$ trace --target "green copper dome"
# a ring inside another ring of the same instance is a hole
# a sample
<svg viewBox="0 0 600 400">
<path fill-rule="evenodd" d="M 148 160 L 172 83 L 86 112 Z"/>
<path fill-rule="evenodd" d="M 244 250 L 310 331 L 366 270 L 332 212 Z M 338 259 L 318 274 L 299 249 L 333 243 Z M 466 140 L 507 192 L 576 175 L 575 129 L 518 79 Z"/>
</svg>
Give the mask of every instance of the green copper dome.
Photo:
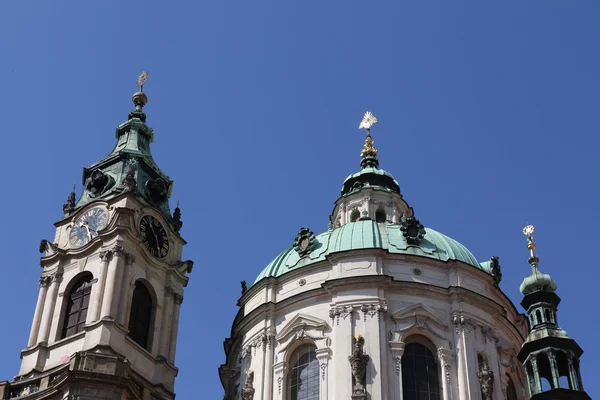
<svg viewBox="0 0 600 400">
<path fill-rule="evenodd" d="M 538 291 L 555 292 L 557 288 L 557 284 L 553 280 L 550 275 L 542 273 L 535 267 L 533 273 L 525 278 L 520 286 L 520 290 L 523 295 L 526 295 Z"/>
<path fill-rule="evenodd" d="M 327 255 L 340 252 L 363 249 L 383 249 L 392 254 L 402 254 L 418 256 L 444 261 L 455 260 L 463 262 L 490 273 L 486 268 L 479 263 L 468 249 L 457 241 L 430 228 L 426 228 L 426 234 L 418 246 L 408 244 L 401 230 L 400 225 L 375 222 L 371 220 L 365 220 L 346 224 L 334 230 L 325 232 L 316 236 L 310 252 L 303 257 L 291 246 L 275 258 L 258 276 L 255 283 L 266 277 L 278 277 L 288 272 L 325 260 Z"/>
<path fill-rule="evenodd" d="M 346 195 L 362 188 L 366 188 L 370 187 L 374 189 L 384 190 L 390 192 L 400 193 L 400 188 L 398 183 L 391 174 L 384 170 L 372 167 L 367 167 L 356 173 L 349 175 L 344 182 L 341 191 L 342 196 Z"/>
</svg>

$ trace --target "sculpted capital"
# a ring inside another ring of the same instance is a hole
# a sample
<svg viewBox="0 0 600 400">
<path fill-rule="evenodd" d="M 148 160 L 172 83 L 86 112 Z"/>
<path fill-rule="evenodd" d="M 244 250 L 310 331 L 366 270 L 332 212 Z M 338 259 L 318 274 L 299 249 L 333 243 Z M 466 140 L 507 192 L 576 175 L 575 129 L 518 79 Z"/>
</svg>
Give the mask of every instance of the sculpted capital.
<svg viewBox="0 0 600 400">
<path fill-rule="evenodd" d="M 183 300 L 183 295 L 179 293 L 174 293 L 174 300 L 175 304 L 179 305 L 182 304 Z"/>
<path fill-rule="evenodd" d="M 48 287 L 52 281 L 52 280 L 51 276 L 45 275 L 47 276 L 42 275 L 39 280 L 39 286 L 42 287 Z"/>
<path fill-rule="evenodd" d="M 135 261 L 135 257 L 130 253 L 122 246 L 120 245 L 116 245 L 112 250 L 112 251 L 115 256 L 123 258 L 127 264 L 131 264 Z"/>
<path fill-rule="evenodd" d="M 99 253 L 99 255 L 100 259 L 105 262 L 109 262 L 111 261 L 113 257 L 113 253 L 112 250 L 106 250 Z"/>
</svg>

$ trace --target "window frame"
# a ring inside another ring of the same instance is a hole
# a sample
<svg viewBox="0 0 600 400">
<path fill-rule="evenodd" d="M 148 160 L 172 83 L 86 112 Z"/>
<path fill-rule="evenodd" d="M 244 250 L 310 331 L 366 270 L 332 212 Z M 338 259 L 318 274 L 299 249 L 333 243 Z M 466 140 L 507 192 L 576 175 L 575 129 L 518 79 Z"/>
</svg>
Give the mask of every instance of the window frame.
<svg viewBox="0 0 600 400">
<path fill-rule="evenodd" d="M 73 277 L 69 283 L 63 295 L 63 306 L 61 312 L 60 326 L 58 332 L 58 339 L 62 340 L 84 331 L 88 313 L 91 303 L 92 286 L 94 282 L 94 278 L 92 273 L 87 271 Z M 72 310 L 76 303 L 72 298 L 77 295 L 76 301 L 79 301 L 79 307 L 74 313 Z M 72 314 L 77 316 L 75 324 L 70 324 Z M 75 328 L 74 332 L 69 333 L 70 328 Z M 87 298 L 87 304 L 85 302 Z"/>
<path fill-rule="evenodd" d="M 286 395 L 287 400 L 319 400 L 321 395 L 320 363 L 316 355 L 317 350 L 317 346 L 312 343 L 304 343 L 300 345 L 292 352 L 288 361 L 289 369 L 286 388 L 287 396 Z M 313 361 L 316 365 L 315 371 L 314 375 L 309 375 L 308 379 L 309 383 L 313 377 L 316 384 L 316 396 L 308 397 L 299 399 L 297 394 L 294 396 L 292 383 L 294 371 L 304 365 L 308 367 Z M 309 355 L 307 364 L 299 365 L 301 360 L 305 355 Z M 313 353 L 313 357 L 309 356 Z"/>
<path fill-rule="evenodd" d="M 152 288 L 151 285 L 142 279 L 137 279 L 134 283 L 132 292 L 131 293 L 131 300 L 128 312 L 129 321 L 128 319 L 127 330 L 128 330 L 127 337 L 146 351 L 151 352 L 154 341 L 153 333 L 154 333 L 156 309 L 157 306 L 156 297 Z M 134 312 L 134 307 L 140 307 L 139 303 L 136 303 L 136 290 L 139 286 L 146 292 L 149 303 L 146 308 L 148 308 L 147 322 L 146 329 L 139 329 L 139 326 L 133 324 L 140 321 L 138 311 Z M 140 343 L 135 336 L 139 334 L 138 332 L 145 332 L 145 343 Z M 136 329 L 132 329 L 133 326 Z"/>
<path fill-rule="evenodd" d="M 405 342 L 404 351 L 401 362 L 402 366 L 402 373 L 400 378 L 402 379 L 402 395 L 404 400 L 409 400 L 410 396 L 406 393 L 408 385 L 405 379 L 408 373 L 407 357 L 408 353 L 407 350 L 409 350 L 411 346 L 422 346 L 426 351 L 426 352 L 423 358 L 431 360 L 435 369 L 436 386 L 437 391 L 430 388 L 431 384 L 431 377 L 428 378 L 428 384 L 427 397 L 431 400 L 443 400 L 443 393 L 441 367 L 437 354 L 436 348 L 431 341 L 427 338 L 419 335 L 415 335 L 408 338 Z M 417 363 L 414 359 L 412 373 L 416 375 L 417 373 L 415 369 Z M 420 395 L 421 391 L 415 390 L 414 392 L 417 399 L 421 398 Z M 426 369 L 425 374 L 430 375 L 430 371 Z M 428 358 L 428 352 L 432 356 Z M 413 355 L 418 357 L 418 354 Z"/>
</svg>

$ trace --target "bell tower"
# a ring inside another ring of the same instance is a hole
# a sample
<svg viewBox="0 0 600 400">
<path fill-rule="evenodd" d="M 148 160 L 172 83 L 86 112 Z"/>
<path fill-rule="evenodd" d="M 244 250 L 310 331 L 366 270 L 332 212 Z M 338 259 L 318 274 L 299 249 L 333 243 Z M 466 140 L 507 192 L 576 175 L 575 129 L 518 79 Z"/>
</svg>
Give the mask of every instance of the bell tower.
<svg viewBox="0 0 600 400">
<path fill-rule="evenodd" d="M 556 293 L 557 285 L 548 274 L 541 273 L 538 268 L 539 260 L 535 253 L 536 245 L 533 240 L 534 227 L 530 225 L 522 230 L 528 240 L 527 246 L 530 252 L 529 263 L 532 269 L 532 274 L 525 278 L 519 289 L 524 296 L 521 304 L 527 312 L 530 324 L 530 332 L 517 357 L 524 364 L 531 400 L 588 400 L 592 398 L 584 391 L 579 366 L 579 359 L 583 352 L 579 345 L 560 328 L 557 321 L 557 307 L 561 300 Z"/>
<path fill-rule="evenodd" d="M 169 202 L 173 181 L 159 169 L 149 150 L 155 133 L 147 124 L 143 108 L 149 99 L 142 89 L 148 75 L 145 71 L 138 79 L 139 91 L 133 95 L 134 109 L 116 130 L 116 145 L 108 156 L 83 170 L 83 192 L 77 202 L 75 191 L 70 194 L 63 208 L 64 215 L 56 224 L 54 240 L 42 240 L 40 247 L 42 269 L 39 292 L 27 347 L 21 351 L 21 368 L 12 382 L 0 382 L 0 399 L 19 398 L 52 399 L 174 399 L 174 381 L 178 371 L 175 362 L 179 315 L 185 287 L 193 265 L 193 261 L 182 261 L 182 249 L 186 243 L 179 233 L 182 226 L 181 213 L 178 206 L 171 215 Z"/>
</svg>

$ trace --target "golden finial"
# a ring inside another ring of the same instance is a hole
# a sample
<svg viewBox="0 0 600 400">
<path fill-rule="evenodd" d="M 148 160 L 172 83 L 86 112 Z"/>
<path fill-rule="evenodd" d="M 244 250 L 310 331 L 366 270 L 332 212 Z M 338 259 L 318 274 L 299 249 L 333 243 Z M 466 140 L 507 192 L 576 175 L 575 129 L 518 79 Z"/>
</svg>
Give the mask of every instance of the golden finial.
<svg viewBox="0 0 600 400">
<path fill-rule="evenodd" d="M 527 247 L 530 252 L 529 264 L 531 264 L 532 268 L 536 269 L 539 261 L 538 257 L 536 257 L 535 253 L 536 245 L 533 240 L 533 234 L 536 228 L 532 225 L 528 225 L 523 229 L 523 233 L 527 238 L 528 242 L 527 243 Z"/>
<path fill-rule="evenodd" d="M 143 71 L 139 77 L 138 78 L 137 83 L 140 92 L 143 92 L 143 86 L 146 81 L 148 77 L 148 71 Z"/>
<path fill-rule="evenodd" d="M 377 157 L 378 151 L 374 146 L 374 142 L 370 134 L 370 130 L 373 125 L 377 123 L 377 119 L 371 112 L 367 111 L 359 125 L 359 129 L 367 129 L 367 136 L 365 140 L 365 143 L 361 152 L 361 157 L 365 158 L 368 156 L 373 157 Z"/>
<path fill-rule="evenodd" d="M 137 83 L 139 91 L 134 94 L 132 99 L 135 106 L 139 112 L 147 103 L 148 99 L 145 93 L 143 93 L 143 86 L 146 81 L 148 77 L 148 72 L 144 70 L 138 78 Z"/>
</svg>

